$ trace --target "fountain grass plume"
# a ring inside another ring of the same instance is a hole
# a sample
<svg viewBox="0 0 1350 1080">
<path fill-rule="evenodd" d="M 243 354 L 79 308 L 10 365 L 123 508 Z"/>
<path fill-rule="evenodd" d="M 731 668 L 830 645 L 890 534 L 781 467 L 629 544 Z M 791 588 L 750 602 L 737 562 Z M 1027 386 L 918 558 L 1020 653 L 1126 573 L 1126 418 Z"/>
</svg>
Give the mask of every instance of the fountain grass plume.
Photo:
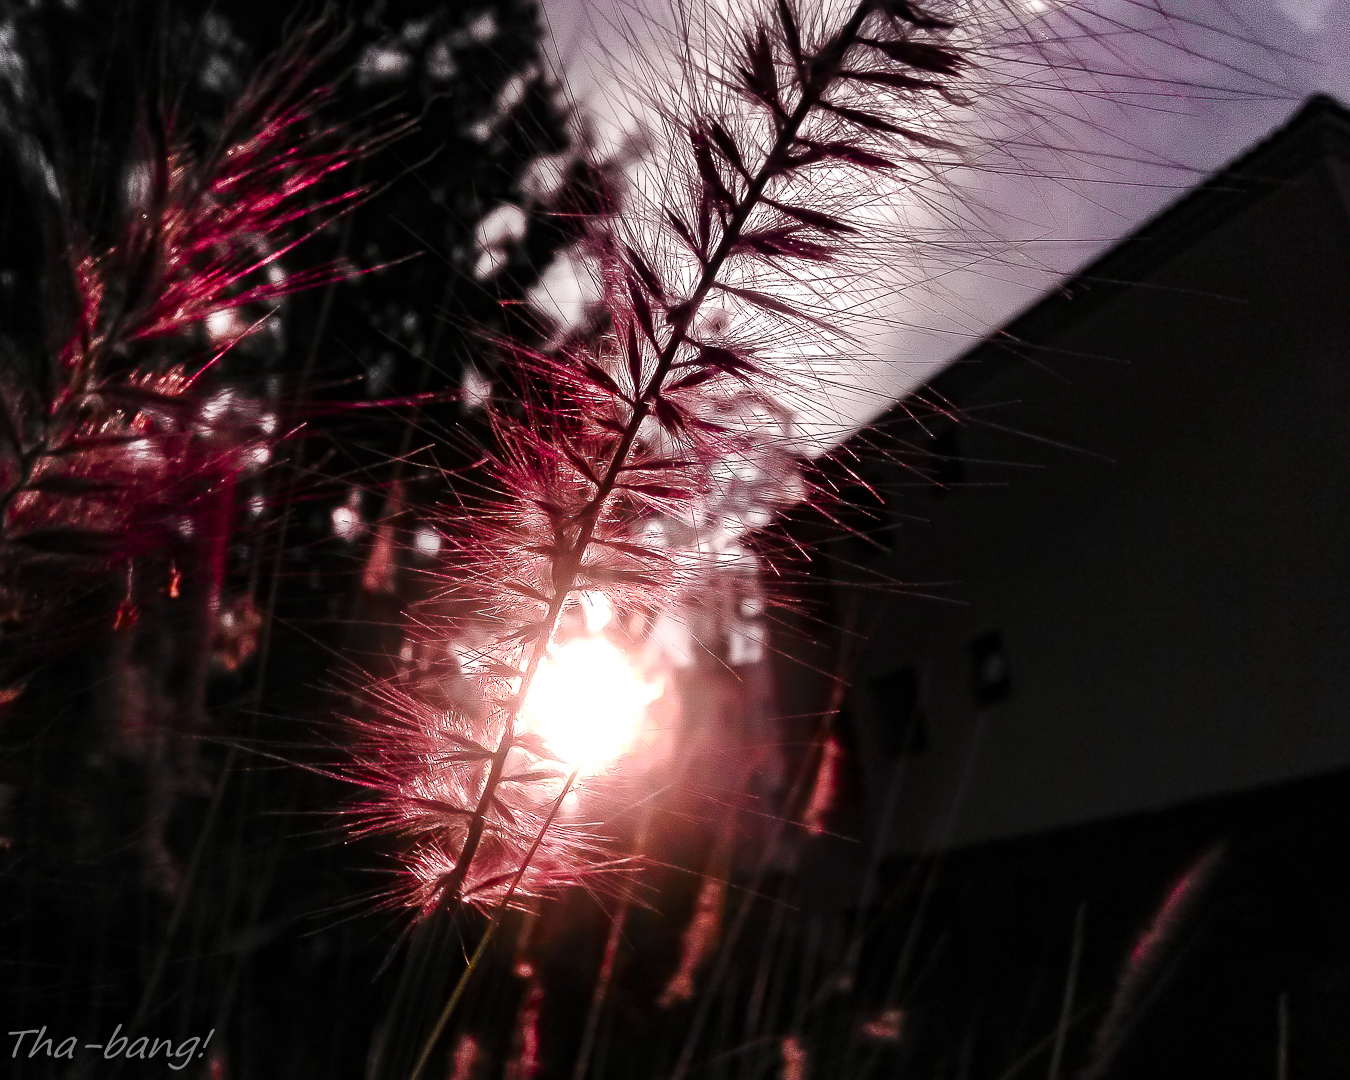
<svg viewBox="0 0 1350 1080">
<path fill-rule="evenodd" d="M 850 207 L 912 183 L 953 145 L 937 131 L 943 110 L 966 106 L 958 89 L 968 66 L 957 34 L 958 9 L 936 14 L 900 0 L 866 0 L 843 12 L 805 14 L 781 0 L 721 30 L 728 55 L 705 51 L 685 63 L 690 79 L 705 78 L 686 104 L 669 104 L 661 120 L 671 137 L 660 165 L 665 182 L 660 200 L 631 191 L 585 222 L 582 244 L 597 271 L 602 311 L 599 334 L 550 352 L 507 346 L 523 391 L 514 408 L 494 411 L 494 449 L 484 458 L 484 489 L 448 525 L 439 601 L 448 614 L 424 629 L 454 644 L 446 678 L 461 688 L 447 708 L 412 708 L 367 741 L 361 768 L 380 790 L 369 825 L 405 836 L 413 899 L 423 916 L 443 905 L 487 906 L 502 898 L 511 872 L 528 861 L 520 813 L 538 783 L 540 811 L 560 777 L 545 748 L 518 728 L 521 709 L 567 611 L 582 592 L 603 592 L 618 609 L 660 610 L 699 586 L 707 552 L 678 540 L 670 523 L 698 521 L 731 464 L 760 451 L 764 433 L 730 420 L 730 401 L 776 407 L 775 391 L 785 380 L 770 358 L 795 349 L 810 355 L 836 331 L 789 287 L 813 266 L 816 285 L 859 272 L 851 253 L 861 230 L 845 217 Z M 534 847 L 550 872 L 531 875 L 524 888 L 564 885 L 585 877 L 587 862 L 567 856 L 569 824 L 561 820 Z M 709 66 L 722 55 L 731 57 L 723 71 Z"/>
<path fill-rule="evenodd" d="M 199 133 L 179 121 L 164 100 L 144 109 L 136 152 L 124 175 L 124 208 L 111 240 L 100 247 L 76 213 L 75 202 L 52 171 L 53 198 L 34 199 L 34 206 L 50 209 L 44 267 L 32 268 L 47 281 L 43 328 L 50 345 L 46 356 L 19 355 L 21 347 L 7 340 L 0 385 L 0 568 L 8 591 L 38 612 L 54 603 L 48 591 L 30 595 L 23 582 L 70 573 L 94 574 L 129 565 L 199 499 L 267 455 L 275 426 L 263 407 L 220 385 L 212 370 L 241 340 L 261 327 L 289 293 L 349 276 L 348 268 L 337 263 L 296 271 L 286 265 L 292 250 L 363 197 L 360 187 L 333 187 L 328 178 L 392 137 L 393 130 L 356 140 L 320 118 L 328 92 L 316 76 L 335 45 L 331 34 L 318 25 L 300 32 L 247 84 L 206 149 L 193 149 Z"/>
</svg>

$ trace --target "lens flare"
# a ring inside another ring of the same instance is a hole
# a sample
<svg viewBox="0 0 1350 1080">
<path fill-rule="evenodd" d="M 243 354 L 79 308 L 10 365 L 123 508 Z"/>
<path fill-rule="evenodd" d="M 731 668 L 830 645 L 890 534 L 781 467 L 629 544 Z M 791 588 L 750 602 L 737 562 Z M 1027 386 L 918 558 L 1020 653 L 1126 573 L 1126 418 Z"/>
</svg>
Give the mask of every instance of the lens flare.
<svg viewBox="0 0 1350 1080">
<path fill-rule="evenodd" d="M 639 732 L 645 708 L 663 694 L 663 686 L 646 682 L 617 647 L 603 636 L 579 638 L 554 647 L 539 666 L 520 715 L 521 729 L 536 732 L 560 760 L 586 774 L 601 771 L 626 751 Z"/>
</svg>

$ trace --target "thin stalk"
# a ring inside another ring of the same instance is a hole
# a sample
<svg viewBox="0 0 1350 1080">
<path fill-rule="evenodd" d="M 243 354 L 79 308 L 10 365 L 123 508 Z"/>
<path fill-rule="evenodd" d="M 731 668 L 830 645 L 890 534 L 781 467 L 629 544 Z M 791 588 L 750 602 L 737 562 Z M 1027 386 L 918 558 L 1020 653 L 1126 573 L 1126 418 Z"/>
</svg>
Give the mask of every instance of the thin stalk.
<svg viewBox="0 0 1350 1080">
<path fill-rule="evenodd" d="M 167 965 L 171 944 L 186 912 L 193 884 L 198 877 L 210 836 L 219 815 L 229 775 L 237 755 L 237 744 L 231 742 L 221 773 L 214 786 L 211 801 L 208 807 L 162 937 L 152 969 L 128 1028 L 135 1031 L 148 1017 L 151 1003 Z"/>
<path fill-rule="evenodd" d="M 1080 966 L 1084 935 L 1084 927 L 1086 903 L 1079 903 L 1075 916 L 1070 961 L 1048 1074 L 1048 1080 L 1059 1080 L 1075 995 Z"/>
<path fill-rule="evenodd" d="M 231 740 L 204 819 L 198 834 L 157 952 L 150 977 L 139 1001 L 131 1027 L 135 1028 L 146 1019 L 151 1001 L 166 968 L 170 949 L 196 884 L 204 855 L 239 755 L 239 740 Z M 246 711 L 251 715 L 250 736 L 255 730 L 267 677 L 274 620 L 269 617 L 263 620 L 259 633 L 255 676 Z M 270 616 L 276 610 L 283 557 L 292 516 L 293 488 L 286 499 L 272 560 L 266 609 Z M 333 280 L 325 289 L 316 331 L 298 383 L 298 396 L 301 401 L 307 395 L 319 347 L 338 284 Z M 339 245 L 339 256 L 346 254 L 355 215 L 346 214 Z M 263 552 L 260 544 L 250 571 L 249 595 L 254 594 Z M 303 451 L 298 448 L 295 452 L 297 468 Z M 0 530 L 3 526 L 3 516 L 0 512 Z"/>
<path fill-rule="evenodd" d="M 688 1069 L 707 1018 L 713 991 L 725 976 L 733 958 L 733 950 L 748 922 L 765 876 L 778 851 L 789 822 L 787 818 L 777 818 L 768 837 L 749 887 L 744 891 L 740 906 L 725 933 L 714 969 L 688 1027 L 674 1077 L 680 1080 Z M 846 646 L 856 640 L 852 627 L 855 609 L 850 607 L 844 627 L 845 654 L 841 656 L 829 702 L 817 738 L 822 748 L 828 739 L 842 709 L 851 671 L 857 657 L 855 651 Z M 786 801 L 786 806 L 795 807 L 801 804 L 813 771 L 812 760 L 808 759 L 801 768 Z M 765 1022 L 770 1022 L 775 1010 L 771 1009 Z M 788 967 L 785 962 L 783 970 L 786 980 Z"/>
<path fill-rule="evenodd" d="M 604 1003 L 616 965 L 619 946 L 631 905 L 631 898 L 625 894 L 621 905 L 611 923 L 600 970 L 598 974 L 573 1071 L 573 1080 L 584 1080 L 595 1044 Z M 649 802 L 642 815 L 634 845 L 634 857 L 640 857 L 645 843 L 653 809 Z"/>
<path fill-rule="evenodd" d="M 1288 1080 L 1289 1011 L 1288 1006 L 1288 991 L 1281 991 L 1277 1001 L 1277 1015 L 1278 1031 L 1276 1073 L 1276 1080 Z"/>
<path fill-rule="evenodd" d="M 849 48 L 857 42 L 863 22 L 873 7 L 871 0 L 861 0 L 837 35 L 812 62 L 797 105 L 781 124 L 773 146 L 727 220 L 716 248 L 708 257 L 699 280 L 659 354 L 655 370 L 633 404 L 633 411 L 592 497 L 579 515 L 576 538 L 556 557 L 553 570 L 554 591 L 540 629 L 529 651 L 517 692 L 512 697 L 502 737 L 492 757 L 488 777 L 469 824 L 461 853 L 441 892 L 448 899 L 457 899 L 482 839 L 487 813 L 501 780 L 508 754 L 514 743 L 516 721 L 539 666 L 545 656 L 565 604 L 573 593 L 597 525 L 624 469 L 639 432 L 653 408 L 688 331 L 710 291 L 718 285 L 718 275 L 731 254 L 752 212 L 760 205 L 768 181 L 780 171 L 780 162 L 790 152 L 799 130 L 833 80 L 833 72 Z"/>
<path fill-rule="evenodd" d="M 424 1044 L 412 1071 L 408 1080 L 419 1080 L 439 1039 L 443 1033 L 471 978 L 478 966 L 514 895 L 526 871 L 578 775 L 578 770 L 574 769 L 556 799 L 514 876 L 509 888 L 497 907 L 465 970 L 461 975 Z"/>
</svg>

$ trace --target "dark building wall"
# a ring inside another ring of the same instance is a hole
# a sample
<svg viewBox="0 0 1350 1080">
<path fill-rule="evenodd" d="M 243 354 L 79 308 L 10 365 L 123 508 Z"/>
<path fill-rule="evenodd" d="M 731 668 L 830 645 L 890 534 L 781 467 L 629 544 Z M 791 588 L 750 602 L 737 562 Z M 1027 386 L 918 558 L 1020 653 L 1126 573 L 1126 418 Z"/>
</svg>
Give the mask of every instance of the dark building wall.
<svg viewBox="0 0 1350 1080">
<path fill-rule="evenodd" d="M 849 589 L 870 639 L 852 681 L 860 763 L 873 801 L 899 776 L 890 847 L 901 852 L 965 844 L 1160 807 L 1350 766 L 1350 146 L 1344 112 L 1324 103 L 1070 284 L 1067 299 L 1050 300 L 939 378 L 934 389 L 954 397 L 962 415 L 954 438 L 962 479 L 939 498 L 891 468 L 894 552 L 871 562 L 870 571 L 935 599 Z M 972 687 L 970 642 L 996 632 L 1011 672 L 1007 699 L 980 708 Z M 922 750 L 897 757 L 886 754 L 887 726 L 903 722 L 906 669 L 912 667 L 927 738 Z"/>
</svg>

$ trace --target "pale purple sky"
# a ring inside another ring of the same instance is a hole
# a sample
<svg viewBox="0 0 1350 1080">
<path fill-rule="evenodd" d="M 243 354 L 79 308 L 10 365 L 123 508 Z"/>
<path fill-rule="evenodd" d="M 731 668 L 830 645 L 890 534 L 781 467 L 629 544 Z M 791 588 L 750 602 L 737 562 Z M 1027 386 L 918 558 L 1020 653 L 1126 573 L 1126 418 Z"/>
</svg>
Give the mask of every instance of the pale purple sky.
<svg viewBox="0 0 1350 1080">
<path fill-rule="evenodd" d="M 1308 95 L 1320 91 L 1350 101 L 1350 0 L 1160 0 L 1177 18 L 1161 26 L 1151 14 L 1152 0 L 1077 0 L 1074 6 L 1096 15 L 1154 27 L 1154 38 L 1126 33 L 1100 42 L 1093 66 L 1148 70 L 1154 81 L 1138 85 L 1155 92 L 1142 97 L 1125 92 L 1092 99 L 1091 123 L 1068 122 L 1062 140 L 1078 150 L 1024 166 L 1029 175 L 980 180 L 974 198 L 987 207 L 1005 244 L 990 244 L 987 257 L 926 286 L 896 288 L 894 301 L 879 308 L 868 361 L 856 367 L 857 392 L 803 418 L 809 430 L 825 440 L 876 413 L 895 397 L 1051 289 L 1058 276 L 1074 270 L 1284 122 Z M 541 0 L 557 66 L 578 100 L 603 112 L 612 103 L 614 82 L 605 53 L 628 48 L 616 26 L 666 11 L 667 0 Z M 1021 0 L 1029 9 L 1062 15 L 1063 0 Z M 1130 83 L 1115 79 L 1108 85 L 1128 92 Z M 709 0 L 730 7 L 736 0 Z"/>
</svg>

